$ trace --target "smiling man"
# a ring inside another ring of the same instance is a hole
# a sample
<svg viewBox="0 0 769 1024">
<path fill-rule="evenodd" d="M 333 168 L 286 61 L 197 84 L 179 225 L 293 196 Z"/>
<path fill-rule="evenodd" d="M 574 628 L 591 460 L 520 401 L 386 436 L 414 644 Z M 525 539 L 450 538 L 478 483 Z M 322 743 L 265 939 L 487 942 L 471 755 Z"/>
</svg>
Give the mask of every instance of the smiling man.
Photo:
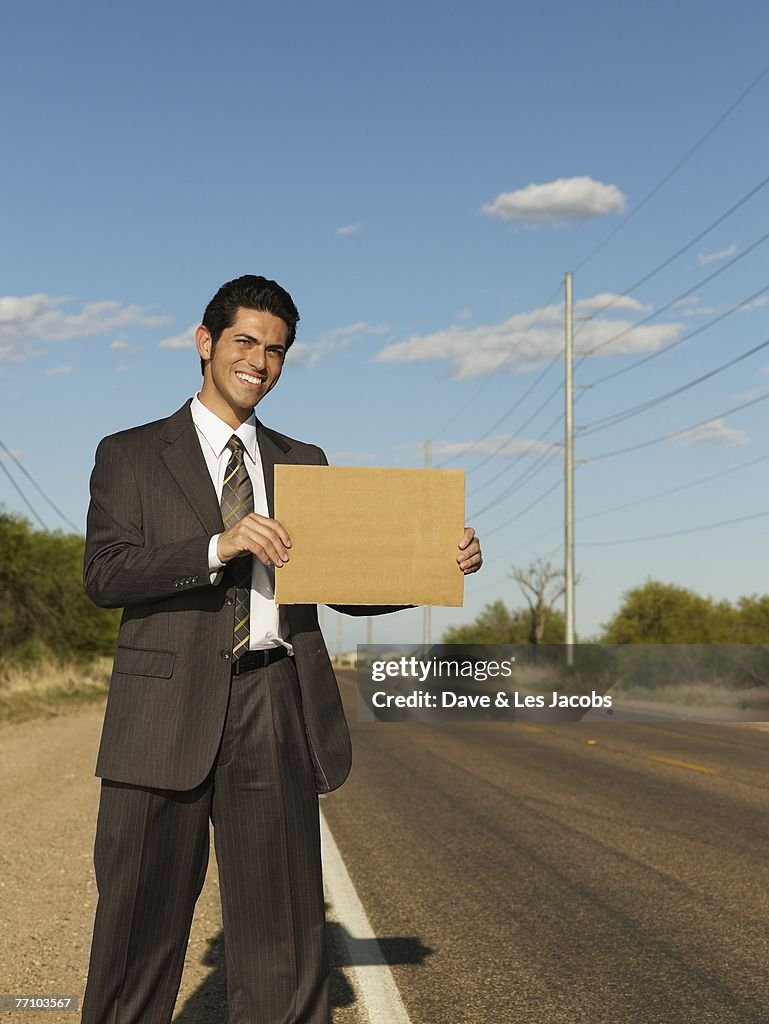
<svg viewBox="0 0 769 1024">
<path fill-rule="evenodd" d="M 336 682 L 313 606 L 276 606 L 273 576 L 290 557 L 291 537 L 272 514 L 274 466 L 279 463 L 326 465 L 323 450 L 268 429 L 254 416 L 254 408 L 277 383 L 300 316 L 289 294 L 275 282 L 249 274 L 223 285 L 208 305 L 195 335 L 204 375 L 201 392 L 168 418 L 107 437 L 99 445 L 92 477 L 85 560 L 85 587 L 97 605 L 124 607 L 97 766 L 102 785 L 94 858 L 99 896 L 82 1019 L 85 1024 L 167 1024 L 172 1020 L 195 903 L 205 878 L 211 820 L 221 880 L 230 1024 L 327 1024 L 328 985 L 317 793 L 337 789 L 350 771 L 350 741 Z M 469 528 L 458 542 L 457 571 L 472 573 L 481 566 L 480 545 Z M 357 607 L 342 610 L 361 615 L 390 610 Z"/>
</svg>

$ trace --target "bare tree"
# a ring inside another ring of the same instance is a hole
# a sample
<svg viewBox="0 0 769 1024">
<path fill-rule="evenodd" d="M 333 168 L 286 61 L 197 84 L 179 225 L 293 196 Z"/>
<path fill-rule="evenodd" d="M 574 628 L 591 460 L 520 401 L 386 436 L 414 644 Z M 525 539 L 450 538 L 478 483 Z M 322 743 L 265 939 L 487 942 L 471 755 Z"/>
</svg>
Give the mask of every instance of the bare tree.
<svg viewBox="0 0 769 1024">
<path fill-rule="evenodd" d="M 511 574 L 518 584 L 528 604 L 530 616 L 529 642 L 534 645 L 541 643 L 547 621 L 555 603 L 565 592 L 565 575 L 563 570 L 554 568 L 549 561 L 538 558 L 526 567 L 513 566 Z"/>
</svg>

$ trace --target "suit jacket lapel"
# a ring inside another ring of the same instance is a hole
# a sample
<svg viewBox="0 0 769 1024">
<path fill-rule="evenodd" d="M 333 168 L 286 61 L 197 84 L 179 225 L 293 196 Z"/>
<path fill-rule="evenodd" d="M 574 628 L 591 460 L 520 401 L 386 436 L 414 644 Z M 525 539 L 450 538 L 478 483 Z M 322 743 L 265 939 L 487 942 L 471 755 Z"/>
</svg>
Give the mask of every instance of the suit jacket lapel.
<svg viewBox="0 0 769 1024">
<path fill-rule="evenodd" d="M 160 453 L 161 457 L 207 532 L 212 535 L 224 529 L 219 503 L 205 461 L 189 409 L 189 402 L 167 420 L 160 437 L 165 444 Z"/>
<path fill-rule="evenodd" d="M 296 460 L 291 457 L 291 447 L 285 438 L 276 434 L 257 420 L 257 440 L 262 463 L 268 504 L 269 516 L 274 519 L 274 468 L 276 464 L 292 463 Z"/>
</svg>

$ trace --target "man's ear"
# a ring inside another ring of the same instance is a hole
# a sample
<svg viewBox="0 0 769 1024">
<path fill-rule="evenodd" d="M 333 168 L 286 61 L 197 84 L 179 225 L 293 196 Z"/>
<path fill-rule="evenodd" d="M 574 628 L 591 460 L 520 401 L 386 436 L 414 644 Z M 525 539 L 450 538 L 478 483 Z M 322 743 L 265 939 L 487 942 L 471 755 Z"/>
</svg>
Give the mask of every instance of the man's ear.
<svg viewBox="0 0 769 1024">
<path fill-rule="evenodd" d="M 207 328 L 201 324 L 196 328 L 195 335 L 196 345 L 201 359 L 208 361 L 211 357 L 211 352 L 213 344 L 211 335 Z"/>
</svg>

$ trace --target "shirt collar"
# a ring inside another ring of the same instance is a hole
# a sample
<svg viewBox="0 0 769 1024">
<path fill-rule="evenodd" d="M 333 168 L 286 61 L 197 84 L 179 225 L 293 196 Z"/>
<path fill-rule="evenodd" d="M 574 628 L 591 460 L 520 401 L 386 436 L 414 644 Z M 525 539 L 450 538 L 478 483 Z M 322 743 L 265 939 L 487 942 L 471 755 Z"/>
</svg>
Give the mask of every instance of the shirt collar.
<svg viewBox="0 0 769 1024">
<path fill-rule="evenodd" d="M 257 460 L 258 450 L 256 428 L 256 418 L 253 412 L 249 418 L 235 430 L 204 405 L 200 400 L 199 395 L 195 395 L 191 401 L 190 410 L 193 421 L 198 431 L 207 442 L 218 459 L 221 455 L 234 432 L 242 441 L 246 452 L 255 464 Z"/>
</svg>

